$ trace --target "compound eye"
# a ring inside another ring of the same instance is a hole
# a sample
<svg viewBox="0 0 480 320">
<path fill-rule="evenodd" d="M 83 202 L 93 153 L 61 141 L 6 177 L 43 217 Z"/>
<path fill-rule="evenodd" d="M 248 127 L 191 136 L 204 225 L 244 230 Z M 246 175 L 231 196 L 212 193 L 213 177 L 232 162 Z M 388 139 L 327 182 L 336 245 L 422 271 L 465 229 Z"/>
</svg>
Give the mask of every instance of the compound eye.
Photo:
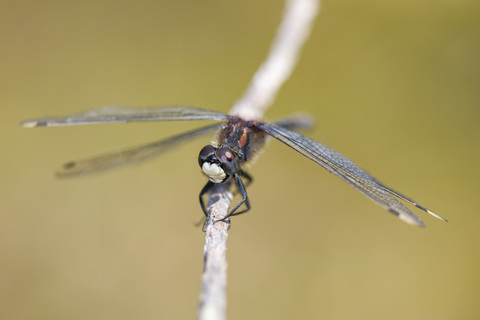
<svg viewBox="0 0 480 320">
<path fill-rule="evenodd" d="M 227 148 L 220 148 L 216 150 L 216 155 L 220 162 L 230 162 L 234 160 L 236 156 L 234 152 L 231 149 Z"/>
<path fill-rule="evenodd" d="M 239 163 L 237 155 L 230 149 L 228 148 L 220 148 L 216 150 L 216 156 L 222 165 L 223 168 L 227 175 L 231 176 L 238 172 L 239 168 Z"/>
<path fill-rule="evenodd" d="M 203 164 L 207 159 L 207 158 L 213 156 L 211 155 L 215 155 L 215 147 L 211 146 L 212 145 L 208 145 L 204 147 L 203 147 L 200 152 L 198 157 L 198 161 L 201 167 Z"/>
</svg>

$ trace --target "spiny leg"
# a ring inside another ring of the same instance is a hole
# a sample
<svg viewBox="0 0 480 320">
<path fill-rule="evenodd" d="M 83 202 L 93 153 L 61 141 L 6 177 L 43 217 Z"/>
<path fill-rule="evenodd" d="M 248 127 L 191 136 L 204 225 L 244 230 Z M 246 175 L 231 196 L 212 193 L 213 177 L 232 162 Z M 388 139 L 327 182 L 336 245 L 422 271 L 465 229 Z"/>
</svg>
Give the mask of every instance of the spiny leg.
<svg viewBox="0 0 480 320">
<path fill-rule="evenodd" d="M 233 176 L 234 180 L 238 190 L 242 197 L 242 199 L 225 217 L 217 221 L 228 221 L 229 217 L 234 215 L 238 215 L 246 212 L 250 210 L 251 208 L 245 186 L 238 173 Z M 238 212 L 235 211 L 238 209 L 244 202 L 246 206 L 246 209 L 242 211 Z M 244 171 L 243 174 L 247 174 Z M 251 182 L 251 178 L 250 176 L 250 180 Z M 247 175 L 249 178 L 248 174 Z"/>
<path fill-rule="evenodd" d="M 203 211 L 205 215 L 203 222 L 202 231 L 206 232 L 206 227 L 209 222 L 213 220 L 209 213 L 202 197 L 207 193 L 211 196 L 209 201 L 217 202 L 219 199 L 219 197 L 225 197 L 221 195 L 230 189 L 231 180 L 227 180 L 226 182 L 219 184 L 214 183 L 209 180 L 201 191 L 199 197 L 201 206 Z M 230 221 L 227 216 L 224 221 L 228 224 L 228 230 L 230 227 Z M 200 220 L 197 226 L 199 226 L 202 222 Z M 218 221 L 222 221 L 225 219 L 222 219 Z M 215 223 L 217 220 L 214 220 Z"/>
<path fill-rule="evenodd" d="M 224 221 L 228 222 L 230 216 L 237 215 L 250 211 L 251 207 L 246 190 L 246 188 L 240 176 L 241 175 L 246 178 L 248 185 L 252 182 L 251 176 L 247 173 L 241 170 L 239 173 L 234 175 L 233 179 L 242 198 L 238 204 L 223 218 L 216 221 Z M 202 230 L 205 231 L 205 227 L 209 217 L 205 203 L 203 199 L 204 194 L 209 192 L 213 188 L 215 184 L 209 180 L 200 193 L 199 198 L 203 213 L 204 213 L 206 218 L 203 224 Z M 240 207 L 240 206 L 245 203 L 246 209 L 236 212 Z"/>
<path fill-rule="evenodd" d="M 245 181 L 244 186 L 245 190 L 253 181 L 253 178 L 245 171 L 241 169 L 240 171 L 239 169 L 238 175 L 243 177 L 244 179 L 245 177 L 246 183 Z"/>
<path fill-rule="evenodd" d="M 238 175 L 244 178 L 245 178 L 242 182 L 244 186 L 244 190 L 245 189 L 253 182 L 253 178 L 245 171 L 241 169 L 241 170 L 238 171 Z M 233 191 L 232 193 L 233 195 L 237 195 L 240 191 L 240 190 L 237 186 L 237 190 Z M 243 182 L 244 181 L 246 182 Z"/>
<path fill-rule="evenodd" d="M 214 185 L 214 183 L 210 181 L 209 180 L 205 186 L 204 186 L 199 195 L 199 199 L 203 213 L 208 220 L 208 216 L 207 209 L 203 200 L 203 195 L 211 190 Z"/>
</svg>

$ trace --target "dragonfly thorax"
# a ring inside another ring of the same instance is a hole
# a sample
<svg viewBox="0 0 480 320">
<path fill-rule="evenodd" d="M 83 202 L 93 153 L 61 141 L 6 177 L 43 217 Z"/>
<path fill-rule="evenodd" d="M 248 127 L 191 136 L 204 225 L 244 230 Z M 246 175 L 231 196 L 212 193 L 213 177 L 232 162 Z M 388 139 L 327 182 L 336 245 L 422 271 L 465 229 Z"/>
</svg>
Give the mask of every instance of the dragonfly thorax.
<svg viewBox="0 0 480 320">
<path fill-rule="evenodd" d="M 227 148 L 217 148 L 210 145 L 206 145 L 200 152 L 198 157 L 198 161 L 203 173 L 208 177 L 211 182 L 216 183 L 222 183 L 226 181 L 229 177 L 237 173 L 239 169 L 238 157 L 231 149 Z"/>
</svg>

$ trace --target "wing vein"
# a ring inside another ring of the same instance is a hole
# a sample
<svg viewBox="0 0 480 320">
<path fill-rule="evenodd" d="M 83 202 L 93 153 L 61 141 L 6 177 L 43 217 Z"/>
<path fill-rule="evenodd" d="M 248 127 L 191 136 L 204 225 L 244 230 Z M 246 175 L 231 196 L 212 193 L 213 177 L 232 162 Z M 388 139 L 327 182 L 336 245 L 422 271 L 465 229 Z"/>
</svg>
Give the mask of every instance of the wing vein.
<svg viewBox="0 0 480 320">
<path fill-rule="evenodd" d="M 153 159 L 178 146 L 183 142 L 200 136 L 217 129 L 223 125 L 223 123 L 218 123 L 186 132 L 182 134 L 158 141 L 133 147 L 123 150 L 72 162 L 67 163 L 56 172 L 59 177 L 68 177 L 81 174 L 92 173 L 112 168 L 131 164 L 135 164 Z"/>
<path fill-rule="evenodd" d="M 366 172 L 360 168 L 352 161 L 337 151 L 319 142 L 309 138 L 301 134 L 274 124 L 259 124 L 260 128 L 273 137 L 287 145 L 306 157 L 320 165 L 356 188 L 369 198 L 392 213 L 396 215 L 405 222 L 420 226 L 424 226 L 422 220 L 390 194 L 393 194 L 416 205 L 414 202 L 405 197 L 401 196 L 378 182 Z M 418 205 L 416 207 L 424 208 Z"/>
</svg>

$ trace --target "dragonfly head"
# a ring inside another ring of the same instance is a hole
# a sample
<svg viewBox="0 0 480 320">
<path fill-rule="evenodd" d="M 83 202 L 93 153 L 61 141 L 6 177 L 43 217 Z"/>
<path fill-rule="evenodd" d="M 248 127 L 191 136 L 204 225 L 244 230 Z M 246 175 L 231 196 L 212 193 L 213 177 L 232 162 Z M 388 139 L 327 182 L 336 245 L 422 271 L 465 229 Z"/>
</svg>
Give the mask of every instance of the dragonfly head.
<svg viewBox="0 0 480 320">
<path fill-rule="evenodd" d="M 208 177 L 211 182 L 216 183 L 221 183 L 225 182 L 228 178 L 238 172 L 239 168 L 238 158 L 236 154 L 231 149 L 227 148 L 216 148 L 210 145 L 206 145 L 199 153 L 198 160 L 199 164 L 202 169 L 203 173 Z"/>
</svg>

